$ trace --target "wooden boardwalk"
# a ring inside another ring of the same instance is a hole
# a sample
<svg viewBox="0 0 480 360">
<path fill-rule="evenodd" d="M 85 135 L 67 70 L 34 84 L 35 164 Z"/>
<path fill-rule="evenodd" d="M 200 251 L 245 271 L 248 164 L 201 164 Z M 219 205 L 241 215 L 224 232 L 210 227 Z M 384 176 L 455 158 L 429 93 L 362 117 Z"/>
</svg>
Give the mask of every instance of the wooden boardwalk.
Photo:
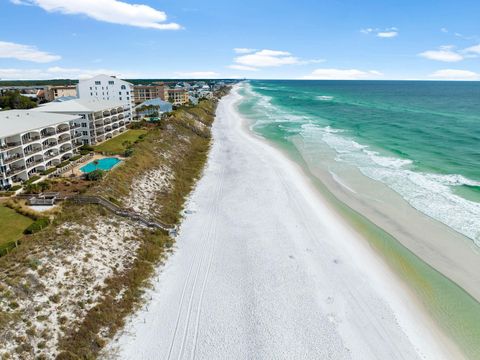
<svg viewBox="0 0 480 360">
<path fill-rule="evenodd" d="M 82 205 L 83 204 L 92 204 L 99 205 L 119 216 L 128 218 L 144 224 L 145 226 L 160 229 L 169 232 L 169 234 L 176 234 L 176 226 L 172 225 L 168 225 L 158 221 L 149 220 L 144 216 L 133 211 L 127 210 L 122 208 L 108 200 L 100 196 L 86 195 L 78 195 L 69 198 L 70 201 L 76 204 Z"/>
</svg>

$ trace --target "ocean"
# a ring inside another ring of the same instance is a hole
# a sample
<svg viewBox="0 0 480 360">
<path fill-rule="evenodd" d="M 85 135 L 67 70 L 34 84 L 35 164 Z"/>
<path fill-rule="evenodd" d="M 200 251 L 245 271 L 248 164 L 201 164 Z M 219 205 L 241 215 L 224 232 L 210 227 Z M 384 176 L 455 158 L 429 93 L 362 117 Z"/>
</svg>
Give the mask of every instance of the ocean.
<svg viewBox="0 0 480 360">
<path fill-rule="evenodd" d="M 466 291 L 423 260 L 365 214 L 338 199 L 335 191 L 325 192 L 322 174 L 330 174 L 333 181 L 346 191 L 347 197 L 359 199 L 364 209 L 371 207 L 373 214 L 387 214 L 386 222 L 404 236 L 416 235 L 410 239 L 430 238 L 430 245 L 435 246 L 437 232 L 414 225 L 418 216 L 435 219 L 445 235 L 456 241 L 465 241 L 472 252 L 479 252 L 480 242 L 480 82 L 354 81 L 249 81 L 242 83 L 238 91 L 242 97 L 236 108 L 249 122 L 251 130 L 283 150 L 306 171 L 307 175 L 319 181 L 319 189 L 342 215 L 346 218 L 414 292 L 424 308 L 444 331 L 465 353 L 467 358 L 480 359 L 480 304 Z M 462 259 L 452 257 L 451 261 L 461 263 Z M 412 234 L 404 232 L 411 227 Z"/>
<path fill-rule="evenodd" d="M 366 177 L 381 182 L 397 193 L 417 210 L 441 222 L 467 237 L 480 246 L 480 82 L 368 81 L 249 81 L 242 90 L 244 98 L 238 109 L 252 120 L 252 129 L 271 141 L 293 145 L 297 135 L 307 144 L 311 153 L 326 146 L 334 152 L 334 158 L 330 168 L 335 169 L 335 162 L 353 165 Z M 331 171 L 337 181 L 352 190 L 336 173 Z"/>
</svg>

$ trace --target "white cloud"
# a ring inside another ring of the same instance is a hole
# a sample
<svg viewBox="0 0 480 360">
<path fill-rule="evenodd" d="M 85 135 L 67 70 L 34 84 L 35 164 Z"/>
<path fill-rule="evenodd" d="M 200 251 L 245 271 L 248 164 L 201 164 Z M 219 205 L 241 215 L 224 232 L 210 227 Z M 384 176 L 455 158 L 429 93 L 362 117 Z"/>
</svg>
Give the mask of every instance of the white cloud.
<svg viewBox="0 0 480 360">
<path fill-rule="evenodd" d="M 446 62 L 457 62 L 463 60 L 464 58 L 463 56 L 454 50 L 453 46 L 443 46 L 436 50 L 430 50 L 420 53 L 419 56 L 432 60 Z"/>
<path fill-rule="evenodd" d="M 254 68 L 271 67 L 277 67 L 285 65 L 290 65 L 297 64 L 301 61 L 296 57 L 292 56 L 289 52 L 283 51 L 271 50 L 265 49 L 249 54 L 243 55 L 238 57 L 234 60 L 237 65 L 241 65 L 250 67 Z"/>
<path fill-rule="evenodd" d="M 383 75 L 380 72 L 372 70 L 373 71 L 364 71 L 356 69 L 345 69 L 325 68 L 314 70 L 311 75 L 304 76 L 304 79 L 332 80 L 351 80 L 364 79 L 376 77 Z"/>
<path fill-rule="evenodd" d="M 387 31 L 385 32 L 381 32 L 377 33 L 377 36 L 383 38 L 392 38 L 398 36 L 398 32 L 396 31 Z"/>
<path fill-rule="evenodd" d="M 480 55 L 480 44 L 479 44 L 467 48 L 461 51 L 464 53 L 469 54 Z"/>
<path fill-rule="evenodd" d="M 439 30 L 444 33 L 448 33 L 449 32 L 447 28 L 444 27 Z"/>
<path fill-rule="evenodd" d="M 480 80 L 480 74 L 475 72 L 466 70 L 450 69 L 443 69 L 435 72 L 429 75 L 430 78 L 440 80 Z"/>
<path fill-rule="evenodd" d="M 57 12 L 72 15 L 85 15 L 96 20 L 110 23 L 126 25 L 144 28 L 149 28 L 161 30 L 177 30 L 181 28 L 177 23 L 164 23 L 167 19 L 165 12 L 157 10 L 147 5 L 139 4 L 131 4 L 116 0 L 18 0 L 11 0 L 12 3 L 19 5 L 31 5 L 40 7 L 49 12 Z"/>
<path fill-rule="evenodd" d="M 375 34 L 375 36 L 382 38 L 393 38 L 399 35 L 399 33 L 398 28 L 394 27 L 393 27 L 383 29 L 377 28 L 369 28 L 361 29 L 360 32 L 361 32 L 368 35 L 369 34 Z"/>
<path fill-rule="evenodd" d="M 228 68 L 236 70 L 245 71 L 258 71 L 259 69 L 254 67 L 243 65 L 237 65 L 233 64 L 235 65 L 229 65 Z"/>
<path fill-rule="evenodd" d="M 308 75 L 303 77 L 303 79 L 318 80 L 356 80 L 377 78 L 383 75 L 381 72 L 373 70 L 369 71 L 364 71 L 356 69 L 346 69 L 324 68 L 314 70 L 310 75 Z"/>
<path fill-rule="evenodd" d="M 52 67 L 45 69 L 28 69 L 6 68 L 0 68 L 0 78 L 4 80 L 29 80 L 64 79 L 66 78 L 71 79 L 79 79 L 90 78 L 99 74 L 114 75 L 121 78 L 138 78 L 140 74 L 136 73 L 124 72 L 107 69 L 91 69 L 69 68 L 65 68 L 56 66 L 58 67 Z"/>
<path fill-rule="evenodd" d="M 56 55 L 46 52 L 38 50 L 35 46 L 25 45 L 9 42 L 0 41 L 0 58 L 11 58 L 15 59 L 40 63 L 46 63 L 56 61 L 61 59 L 61 56 Z"/>
<path fill-rule="evenodd" d="M 217 78 L 221 75 L 219 73 L 212 71 L 195 71 L 193 72 L 179 72 L 175 73 L 177 77 L 178 76 L 182 78 L 197 78 L 202 79 Z"/>
<path fill-rule="evenodd" d="M 246 54 L 251 53 L 256 51 L 256 49 L 246 48 L 235 48 L 233 49 L 235 53 L 240 54 Z"/>
</svg>

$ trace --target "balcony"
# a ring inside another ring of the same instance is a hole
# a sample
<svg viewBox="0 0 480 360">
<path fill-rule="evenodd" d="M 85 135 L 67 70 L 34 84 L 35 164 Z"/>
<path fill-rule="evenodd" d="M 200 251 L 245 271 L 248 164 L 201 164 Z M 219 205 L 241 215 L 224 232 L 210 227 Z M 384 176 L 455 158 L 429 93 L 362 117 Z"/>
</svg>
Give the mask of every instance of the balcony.
<svg viewBox="0 0 480 360">
<path fill-rule="evenodd" d="M 59 125 L 57 128 L 57 132 L 58 134 L 63 133 L 70 130 L 70 126 L 68 125 Z"/>
<path fill-rule="evenodd" d="M 42 151 L 42 147 L 40 146 L 38 146 L 34 148 L 25 149 L 24 151 L 26 156 L 37 153 Z"/>
<path fill-rule="evenodd" d="M 60 138 L 58 140 L 58 144 L 62 144 L 71 140 L 71 138 L 69 135 L 68 137 Z"/>
<path fill-rule="evenodd" d="M 53 147 L 57 145 L 57 142 L 48 142 L 43 144 L 43 149 L 45 150 Z"/>
<path fill-rule="evenodd" d="M 23 144 L 28 144 L 39 140 L 42 138 L 39 136 L 35 136 L 33 137 L 25 138 L 21 139 L 23 140 Z"/>
<path fill-rule="evenodd" d="M 104 121 L 97 121 L 99 122 L 95 122 L 95 127 L 102 127 L 104 123 L 102 122 Z"/>
<path fill-rule="evenodd" d="M 8 142 L 0 148 L 3 150 L 6 149 L 10 149 L 18 147 L 22 145 L 22 143 L 20 142 Z"/>
<path fill-rule="evenodd" d="M 24 156 L 23 154 L 13 154 L 11 155 L 5 156 L 3 160 L 4 164 L 8 164 L 21 159 L 25 157 Z"/>
<path fill-rule="evenodd" d="M 37 164 L 42 164 L 43 162 L 43 158 L 38 158 L 34 160 L 26 163 L 27 168 L 29 168 L 39 165 Z"/>
<path fill-rule="evenodd" d="M 7 177 L 13 176 L 25 170 L 26 170 L 26 166 L 22 165 L 20 166 L 12 167 L 8 170 L 5 173 Z"/>
<path fill-rule="evenodd" d="M 72 124 L 74 125 L 70 125 L 70 128 L 71 130 L 74 129 L 81 127 L 81 125 L 79 124 Z"/>
<path fill-rule="evenodd" d="M 48 131 L 50 132 L 46 132 L 42 133 L 42 138 L 46 138 L 51 137 L 57 134 L 56 133 L 55 131 Z"/>
</svg>

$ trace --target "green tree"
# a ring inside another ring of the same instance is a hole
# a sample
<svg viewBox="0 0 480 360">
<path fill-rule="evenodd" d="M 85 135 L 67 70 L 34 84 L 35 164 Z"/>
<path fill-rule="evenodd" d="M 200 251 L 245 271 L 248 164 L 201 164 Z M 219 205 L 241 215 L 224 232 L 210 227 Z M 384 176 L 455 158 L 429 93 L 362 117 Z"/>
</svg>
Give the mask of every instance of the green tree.
<svg viewBox="0 0 480 360">
<path fill-rule="evenodd" d="M 29 98 L 21 95 L 19 91 L 4 91 L 0 96 L 0 107 L 2 110 L 19 109 L 28 109 L 33 108 L 37 106 L 36 102 Z"/>
</svg>

